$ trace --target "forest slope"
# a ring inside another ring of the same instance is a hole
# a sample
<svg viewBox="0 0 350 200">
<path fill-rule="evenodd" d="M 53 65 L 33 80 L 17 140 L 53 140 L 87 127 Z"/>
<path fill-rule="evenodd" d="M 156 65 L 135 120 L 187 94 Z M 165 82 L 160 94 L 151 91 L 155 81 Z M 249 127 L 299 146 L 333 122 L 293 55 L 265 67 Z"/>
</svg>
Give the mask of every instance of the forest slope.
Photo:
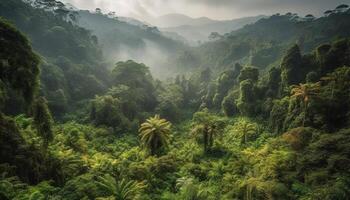
<svg viewBox="0 0 350 200">
<path fill-rule="evenodd" d="M 257 67 L 261 69 L 278 65 L 284 53 L 289 47 L 295 43 L 299 45 L 302 51 L 306 53 L 311 51 L 312 49 L 325 42 L 339 38 L 350 36 L 350 11 L 347 9 L 340 12 L 336 10 L 327 12 L 323 17 L 317 18 L 309 16 L 305 18 L 300 17 L 295 14 L 288 13 L 284 15 L 277 14 L 268 18 L 264 18 L 253 24 L 248 25 L 241 29 L 232 32 L 215 41 L 206 43 L 196 48 L 186 50 L 181 54 L 174 61 L 179 68 L 184 67 L 190 69 L 201 67 L 203 69 L 208 67 L 214 70 L 219 71 L 232 67 L 237 62 Z"/>
<path fill-rule="evenodd" d="M 347 21 L 342 25 L 335 23 L 328 24 L 328 28 L 338 31 L 320 39 L 312 35 L 302 43 L 292 43 L 292 36 L 286 38 L 286 51 L 281 53 L 280 62 L 265 72 L 256 67 L 236 63 L 226 70 L 213 66 L 164 81 L 155 80 L 147 65 L 130 60 L 117 62 L 107 74 L 100 73 L 98 62 L 103 61 L 98 52 L 97 38 L 84 29 L 50 12 L 32 8 L 18 1 L 0 1 L 0 8 L 19 28 L 0 17 L 0 61 L 0 199 L 61 199 L 78 200 L 82 199 L 155 200 L 187 200 L 226 200 L 239 199 L 254 200 L 277 199 L 282 200 L 299 199 L 345 200 L 350 198 L 350 38 L 337 38 L 337 36 L 347 36 Z M 78 105 L 80 109 L 60 111 L 69 116 L 62 122 L 51 116 L 49 91 L 41 88 L 63 83 L 69 83 L 67 91 L 72 95 L 69 102 Z M 34 46 L 35 38 L 41 36 L 44 41 L 73 42 L 58 49 L 50 49 L 39 42 Z M 99 75 L 109 81 L 102 90 L 92 90 L 98 80 Z M 268 30 L 262 24 L 287 16 L 274 16 L 252 26 Z M 338 22 L 348 17 L 348 13 L 338 13 L 322 20 L 329 20 L 340 17 Z M 86 41 L 87 53 L 82 55 L 66 53 L 73 49 L 80 53 Z M 44 65 L 53 65 L 53 69 L 61 72 L 48 73 Z M 30 25 L 41 19 L 37 29 L 29 29 Z M 206 44 L 216 49 L 219 41 Z M 274 56 L 276 52 L 267 50 L 266 55 Z M 246 32 L 247 38 L 258 33 Z M 294 28 L 295 24 L 288 18 L 288 24 Z M 44 37 L 57 31 L 61 34 L 52 34 L 50 39 Z M 318 45 L 314 49 L 303 44 Z M 249 26 L 237 32 L 249 30 Z M 56 77 L 68 79 L 63 82 Z M 229 37 L 221 41 L 229 41 Z M 303 52 L 302 48 L 310 48 Z"/>
</svg>

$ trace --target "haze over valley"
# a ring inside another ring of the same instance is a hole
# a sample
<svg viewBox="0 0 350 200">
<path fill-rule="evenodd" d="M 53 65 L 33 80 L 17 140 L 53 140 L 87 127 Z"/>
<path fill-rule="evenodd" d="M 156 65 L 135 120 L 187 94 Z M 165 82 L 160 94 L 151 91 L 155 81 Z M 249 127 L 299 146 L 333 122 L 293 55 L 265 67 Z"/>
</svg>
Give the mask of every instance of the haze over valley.
<svg viewBox="0 0 350 200">
<path fill-rule="evenodd" d="M 0 199 L 9 200 L 113 200 L 330 200 L 348 200 L 350 196 L 350 0 L 176 0 L 43 0 L 0 0 Z"/>
</svg>

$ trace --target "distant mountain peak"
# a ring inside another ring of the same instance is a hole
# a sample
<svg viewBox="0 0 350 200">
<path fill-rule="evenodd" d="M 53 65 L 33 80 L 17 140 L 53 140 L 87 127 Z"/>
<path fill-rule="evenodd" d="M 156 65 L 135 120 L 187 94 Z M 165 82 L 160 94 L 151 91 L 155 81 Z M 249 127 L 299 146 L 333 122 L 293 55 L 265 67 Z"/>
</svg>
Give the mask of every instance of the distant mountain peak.
<svg viewBox="0 0 350 200">
<path fill-rule="evenodd" d="M 199 26 L 216 22 L 216 20 L 211 19 L 207 17 L 203 17 L 195 18 L 182 14 L 176 13 L 172 13 L 164 15 L 151 19 L 150 23 L 156 25 L 154 26 L 163 27 L 175 27 L 185 25 L 195 26 Z"/>
<path fill-rule="evenodd" d="M 248 24 L 253 23 L 266 16 L 260 15 L 259 16 L 245 17 L 236 19 L 228 20 L 213 20 L 206 17 L 196 18 L 187 17 L 187 20 L 182 20 L 180 26 L 175 26 L 161 27 L 161 31 L 166 32 L 173 32 L 185 38 L 189 43 L 194 45 L 198 44 L 198 41 L 206 41 L 210 38 L 207 37 L 213 32 L 216 32 L 220 34 L 224 34 L 243 27 Z M 196 23 L 187 23 L 189 18 L 193 21 L 196 21 Z M 184 16 L 179 14 L 178 16 Z"/>
</svg>

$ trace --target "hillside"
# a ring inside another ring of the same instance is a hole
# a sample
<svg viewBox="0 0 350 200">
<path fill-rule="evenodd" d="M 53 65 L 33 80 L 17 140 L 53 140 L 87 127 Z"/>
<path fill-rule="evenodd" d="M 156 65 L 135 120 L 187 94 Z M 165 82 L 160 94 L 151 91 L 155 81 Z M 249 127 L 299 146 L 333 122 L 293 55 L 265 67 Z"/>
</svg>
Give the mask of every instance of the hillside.
<svg viewBox="0 0 350 200">
<path fill-rule="evenodd" d="M 312 49 L 325 42 L 338 38 L 350 36 L 350 13 L 347 11 L 332 14 L 318 18 L 307 19 L 299 17 L 297 15 L 289 13 L 285 15 L 275 15 L 268 18 L 261 19 L 255 23 L 248 25 L 243 28 L 224 35 L 221 39 L 206 43 L 196 48 L 183 52 L 174 63 L 178 63 L 178 66 L 184 66 L 188 69 L 200 67 L 204 69 L 208 67 L 218 71 L 223 69 L 232 67 L 237 62 L 244 64 L 255 66 L 261 69 L 278 65 L 283 54 L 290 46 L 296 43 L 300 45 L 301 50 L 306 53 L 311 51 Z"/>
<path fill-rule="evenodd" d="M 203 22 L 197 23 L 191 22 L 193 23 L 187 23 L 186 21 L 178 22 L 182 25 L 174 26 L 169 26 L 160 28 L 161 31 L 175 32 L 187 39 L 188 42 L 193 45 L 198 45 L 198 41 L 205 42 L 209 40 L 209 36 L 212 32 L 216 32 L 222 35 L 241 28 L 246 25 L 254 23 L 265 16 L 257 16 L 255 17 L 247 17 L 238 19 L 228 20 L 207 20 Z"/>
<path fill-rule="evenodd" d="M 121 21 L 115 18 L 110 18 L 106 15 L 93 13 L 88 11 L 78 11 L 79 15 L 78 24 L 86 29 L 91 30 L 93 34 L 97 35 L 99 42 L 102 46 L 104 56 L 110 61 L 114 63 L 118 61 L 132 59 L 138 62 L 142 62 L 152 67 L 152 71 L 159 74 L 159 71 L 165 73 L 166 69 L 161 69 L 166 67 L 166 62 L 169 57 L 185 47 L 184 44 L 179 41 L 174 40 L 164 36 L 156 27 L 134 25 Z"/>
<path fill-rule="evenodd" d="M 183 14 L 172 13 L 172 14 L 163 15 L 163 16 L 156 17 L 149 22 L 150 23 L 156 26 L 161 28 L 174 27 L 185 25 L 192 26 L 199 26 L 209 24 L 216 22 L 215 20 L 210 19 L 206 17 L 194 18 L 187 16 Z"/>
<path fill-rule="evenodd" d="M 69 19 L 71 13 L 74 18 L 75 13 L 64 12 L 60 12 L 62 8 L 56 6 L 63 6 L 59 3 L 49 4 L 45 1 L 34 1 L 36 6 L 41 8 L 36 8 L 19 0 L 13 0 L 9 1 L 0 1 L 0 16 L 10 21 L 21 31 L 28 37 L 34 50 L 41 56 L 41 83 L 40 92 L 48 98 L 50 109 L 58 116 L 62 116 L 68 110 L 73 109 L 77 102 L 94 97 L 94 95 L 104 92 L 109 83 L 107 67 L 104 62 L 101 50 L 96 37 L 87 30 L 80 27 L 76 26 Z M 8 109 L 8 112 L 20 112 L 22 106 L 18 106 L 17 109 Z M 18 100 L 13 100 L 8 102 L 21 105 Z"/>
<path fill-rule="evenodd" d="M 102 14 L 70 9 L 57 0 L 29 0 L 24 3 L 18 0 L 0 2 L 0 200 L 242 200 L 348 200 L 350 196 L 350 52 L 349 22 L 350 7 L 344 4 L 325 12 L 326 16 L 317 19 L 311 15 L 301 18 L 294 14 L 274 15 L 197 47 L 187 47 L 163 37 L 155 28 L 134 26 Z M 147 54 L 151 59 L 158 60 L 165 54 L 169 55 L 165 72 L 160 73 L 164 80 L 156 79 L 151 66 L 131 60 L 118 60 L 112 65 L 109 58 L 105 58 L 101 52 L 109 42 L 121 48 L 140 49 L 140 54 Z M 153 55 L 148 54 L 142 46 L 148 44 L 148 39 L 165 48 Z M 85 28 L 79 26 L 83 22 L 95 30 L 96 35 Z"/>
</svg>

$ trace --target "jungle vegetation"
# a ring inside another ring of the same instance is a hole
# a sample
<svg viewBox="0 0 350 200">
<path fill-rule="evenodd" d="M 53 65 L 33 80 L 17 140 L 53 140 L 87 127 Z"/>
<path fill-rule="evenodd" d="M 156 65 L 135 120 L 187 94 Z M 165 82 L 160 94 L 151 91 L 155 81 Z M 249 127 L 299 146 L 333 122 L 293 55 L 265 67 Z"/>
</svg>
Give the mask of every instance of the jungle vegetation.
<svg viewBox="0 0 350 200">
<path fill-rule="evenodd" d="M 150 66 L 131 60 L 119 61 L 114 64 L 106 61 L 97 36 L 75 23 L 79 13 L 68 10 L 59 1 L 37 0 L 32 5 L 18 0 L 0 1 L 0 199 L 42 200 L 46 199 L 153 200 L 207 200 L 216 199 L 229 200 L 238 199 L 251 200 L 256 199 L 345 200 L 350 198 L 350 13 L 348 5 L 341 5 L 319 18 L 308 16 L 303 18 L 291 13 L 274 15 L 197 47 L 188 47 L 182 45 L 169 66 L 179 73 L 166 80 L 160 80 L 151 73 Z"/>
</svg>

